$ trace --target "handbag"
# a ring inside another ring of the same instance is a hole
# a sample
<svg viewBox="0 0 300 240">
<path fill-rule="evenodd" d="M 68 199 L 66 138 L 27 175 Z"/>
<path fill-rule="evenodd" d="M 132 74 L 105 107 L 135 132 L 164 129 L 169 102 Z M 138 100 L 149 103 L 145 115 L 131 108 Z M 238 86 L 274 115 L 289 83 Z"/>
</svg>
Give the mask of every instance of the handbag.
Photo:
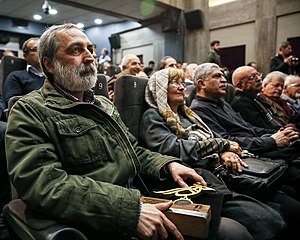
<svg viewBox="0 0 300 240">
<path fill-rule="evenodd" d="M 277 190 L 279 185 L 283 182 L 285 173 L 288 167 L 287 163 L 283 160 L 274 160 L 262 158 L 251 157 L 247 157 L 242 159 L 248 166 L 248 168 L 244 167 L 241 173 L 233 173 L 230 169 L 226 169 L 224 165 L 221 165 L 214 170 L 214 174 L 224 182 L 230 190 L 234 191 L 238 193 L 247 195 L 260 200 L 265 200 L 273 194 Z"/>
</svg>

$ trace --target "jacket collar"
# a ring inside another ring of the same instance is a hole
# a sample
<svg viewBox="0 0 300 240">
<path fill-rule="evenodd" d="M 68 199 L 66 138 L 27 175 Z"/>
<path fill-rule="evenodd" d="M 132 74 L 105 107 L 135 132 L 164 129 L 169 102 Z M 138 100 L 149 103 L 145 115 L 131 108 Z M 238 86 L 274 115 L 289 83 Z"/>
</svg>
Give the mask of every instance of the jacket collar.
<svg viewBox="0 0 300 240">
<path fill-rule="evenodd" d="M 221 98 L 217 100 L 214 100 L 203 97 L 196 95 L 195 99 L 200 100 L 198 101 L 208 102 L 212 104 L 213 106 L 218 107 L 224 107 L 224 100 L 225 99 Z"/>
<path fill-rule="evenodd" d="M 49 80 L 47 79 L 46 78 L 43 88 L 41 89 L 41 93 L 44 99 L 45 99 L 46 105 L 51 106 L 57 108 L 57 107 L 62 109 L 64 108 L 68 108 L 78 104 L 81 103 L 78 99 L 70 94 L 69 94 L 58 86 L 56 85 L 51 84 Z M 92 96 L 86 97 L 85 97 L 87 101 L 84 102 L 87 103 L 93 103 L 94 101 L 95 100 L 92 92 L 86 91 L 85 96 L 89 94 L 92 94 Z M 92 97 L 93 101 L 90 101 Z"/>
</svg>

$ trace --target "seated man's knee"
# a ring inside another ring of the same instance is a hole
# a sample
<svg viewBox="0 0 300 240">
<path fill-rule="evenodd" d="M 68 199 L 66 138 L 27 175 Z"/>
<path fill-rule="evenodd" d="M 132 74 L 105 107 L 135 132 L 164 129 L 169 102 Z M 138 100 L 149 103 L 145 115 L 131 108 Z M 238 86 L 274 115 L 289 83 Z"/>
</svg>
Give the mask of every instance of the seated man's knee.
<svg viewBox="0 0 300 240">
<path fill-rule="evenodd" d="M 253 238 L 247 230 L 248 229 L 238 222 L 232 219 L 224 217 L 221 217 L 221 220 L 217 238 L 219 240 L 242 240 L 240 239 L 247 240 L 253 240 Z"/>
</svg>

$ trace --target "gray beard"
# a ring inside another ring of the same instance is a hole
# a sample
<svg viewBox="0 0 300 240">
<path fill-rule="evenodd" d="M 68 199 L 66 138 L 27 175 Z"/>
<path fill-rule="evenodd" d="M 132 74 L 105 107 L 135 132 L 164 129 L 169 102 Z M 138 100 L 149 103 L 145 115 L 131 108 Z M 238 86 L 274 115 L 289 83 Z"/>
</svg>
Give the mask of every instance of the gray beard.
<svg viewBox="0 0 300 240">
<path fill-rule="evenodd" d="M 74 65 L 63 65 L 57 61 L 54 64 L 54 82 L 60 86 L 65 90 L 69 92 L 84 91 L 91 89 L 95 84 L 97 80 L 97 72 L 96 68 L 94 64 L 87 65 L 83 67 L 78 67 Z"/>
</svg>

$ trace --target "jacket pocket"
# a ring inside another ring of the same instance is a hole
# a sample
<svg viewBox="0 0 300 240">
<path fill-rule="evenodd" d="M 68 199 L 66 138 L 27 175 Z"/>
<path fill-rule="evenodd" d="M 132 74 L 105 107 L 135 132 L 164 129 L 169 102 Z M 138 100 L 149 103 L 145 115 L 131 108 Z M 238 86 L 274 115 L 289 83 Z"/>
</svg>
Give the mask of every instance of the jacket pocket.
<svg viewBox="0 0 300 240">
<path fill-rule="evenodd" d="M 98 126 L 93 120 L 75 116 L 71 118 L 60 120 L 55 123 L 57 127 L 60 138 L 59 146 L 62 150 L 65 156 L 64 157 L 68 165 L 90 165 L 92 168 L 96 165 L 102 164 L 106 159 L 106 155 L 103 148 L 104 144 L 104 141 L 99 131 Z"/>
</svg>

